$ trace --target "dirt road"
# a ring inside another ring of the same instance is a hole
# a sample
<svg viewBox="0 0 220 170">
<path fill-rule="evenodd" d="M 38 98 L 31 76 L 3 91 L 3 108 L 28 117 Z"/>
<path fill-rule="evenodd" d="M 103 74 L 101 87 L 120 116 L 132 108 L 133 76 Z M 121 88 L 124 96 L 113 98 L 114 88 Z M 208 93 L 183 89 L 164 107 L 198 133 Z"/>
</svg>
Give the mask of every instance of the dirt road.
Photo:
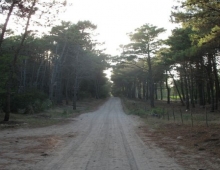
<svg viewBox="0 0 220 170">
<path fill-rule="evenodd" d="M 183 169 L 176 164 L 174 158 L 169 158 L 164 151 L 154 146 L 149 139 L 149 144 L 144 143 L 134 130 L 140 125 L 141 121 L 136 117 L 127 115 L 123 112 L 120 100 L 119 98 L 111 98 L 95 112 L 83 114 L 71 121 L 65 125 L 58 125 L 44 128 L 28 129 L 8 130 L 0 132 L 0 169 L 15 170 L 24 169 L 33 170 L 118 170 L 178 170 Z"/>
</svg>

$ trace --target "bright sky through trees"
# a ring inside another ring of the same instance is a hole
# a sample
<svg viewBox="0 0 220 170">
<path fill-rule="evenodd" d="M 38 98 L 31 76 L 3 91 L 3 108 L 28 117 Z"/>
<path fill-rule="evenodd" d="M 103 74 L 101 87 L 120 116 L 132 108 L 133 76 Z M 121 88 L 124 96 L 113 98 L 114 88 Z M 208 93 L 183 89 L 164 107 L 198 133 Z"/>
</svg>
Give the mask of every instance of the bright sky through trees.
<svg viewBox="0 0 220 170">
<path fill-rule="evenodd" d="M 97 31 L 100 35 L 98 39 L 106 43 L 107 53 L 114 55 L 120 53 L 117 50 L 120 44 L 124 44 L 128 43 L 129 38 L 126 34 L 133 31 L 144 24 L 149 23 L 159 27 L 163 27 L 168 30 L 166 35 L 169 34 L 170 30 L 175 27 L 169 22 L 171 10 L 175 0 L 68 0 L 68 3 L 72 3 L 71 8 L 70 6 L 62 19 L 68 20 L 75 23 L 80 20 L 88 20 L 97 25 L 98 27 Z"/>
</svg>

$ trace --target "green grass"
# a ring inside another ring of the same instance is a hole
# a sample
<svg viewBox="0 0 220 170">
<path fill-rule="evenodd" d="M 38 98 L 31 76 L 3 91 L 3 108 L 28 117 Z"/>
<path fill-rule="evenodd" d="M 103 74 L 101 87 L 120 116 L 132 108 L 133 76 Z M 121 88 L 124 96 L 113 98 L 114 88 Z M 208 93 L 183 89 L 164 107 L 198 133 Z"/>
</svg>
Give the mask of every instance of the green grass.
<svg viewBox="0 0 220 170">
<path fill-rule="evenodd" d="M 190 111 L 185 111 L 184 107 L 177 103 L 173 103 L 173 105 L 169 105 L 164 102 L 162 103 L 158 103 L 154 104 L 158 107 L 152 108 L 150 108 L 149 104 L 146 102 L 138 100 L 131 100 L 124 98 L 122 100 L 125 112 L 128 114 L 134 114 L 146 119 L 149 123 L 153 122 L 157 124 L 170 123 L 183 124 L 192 126 L 199 125 L 206 125 L 206 117 L 205 110 L 200 108 L 201 109 L 193 109 L 192 112 L 192 116 Z M 208 125 L 220 124 L 220 115 L 219 113 L 215 113 L 207 112 L 207 115 Z M 182 116 L 180 111 L 180 110 L 182 110 Z"/>
</svg>

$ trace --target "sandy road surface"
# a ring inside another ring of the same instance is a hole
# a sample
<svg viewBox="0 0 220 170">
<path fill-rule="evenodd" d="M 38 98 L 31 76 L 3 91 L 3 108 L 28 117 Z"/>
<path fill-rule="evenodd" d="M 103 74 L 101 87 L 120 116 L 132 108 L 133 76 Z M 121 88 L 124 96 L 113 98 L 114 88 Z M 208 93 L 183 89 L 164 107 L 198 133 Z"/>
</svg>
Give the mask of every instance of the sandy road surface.
<svg viewBox="0 0 220 170">
<path fill-rule="evenodd" d="M 6 131 L 0 132 L 0 141 L 5 142 L 0 144 L 0 148 L 3 152 L 0 151 L 0 169 L 45 170 L 178 170 L 183 169 L 176 164 L 174 159 L 168 157 L 162 150 L 151 145 L 145 144 L 137 134 L 135 130 L 140 123 L 141 123 L 139 119 L 125 114 L 122 109 L 121 103 L 119 98 L 110 98 L 106 103 L 99 108 L 96 112 L 83 114 L 76 118 L 68 124 L 43 128 L 38 128 L 29 130 L 25 129 L 21 129 L 10 131 Z M 30 148 L 34 152 L 21 152 L 26 148 Z M 47 148 L 43 147 L 44 143 L 48 143 Z M 37 146 L 41 146 L 41 150 L 37 150 Z M 33 150 L 33 146 L 36 146 L 36 150 Z M 10 148 L 10 152 L 7 151 L 7 147 Z M 11 142 L 11 146 L 7 143 Z"/>
</svg>

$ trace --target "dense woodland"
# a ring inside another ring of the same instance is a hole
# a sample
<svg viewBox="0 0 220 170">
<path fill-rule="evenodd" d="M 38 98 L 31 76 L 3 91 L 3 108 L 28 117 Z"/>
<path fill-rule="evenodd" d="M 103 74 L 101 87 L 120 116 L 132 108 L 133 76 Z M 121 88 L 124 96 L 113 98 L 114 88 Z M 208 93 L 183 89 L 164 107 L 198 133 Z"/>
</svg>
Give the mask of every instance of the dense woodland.
<svg viewBox="0 0 220 170">
<path fill-rule="evenodd" d="M 109 56 L 102 50 L 97 50 L 97 46 L 103 44 L 95 40 L 95 30 L 98 27 L 89 21 L 80 21 L 77 23 L 66 22 L 62 21 L 60 24 L 56 24 L 56 16 L 65 8 L 66 2 L 47 1 L 27 0 L 13 0 L 11 1 L 5 1 L 1 3 L 1 14 L 5 22 L 1 23 L 0 52 L 0 112 L 4 112 L 4 121 L 9 121 L 11 111 L 15 113 L 23 109 L 25 113 L 32 112 L 38 112 L 48 108 L 52 105 L 62 104 L 72 102 L 73 109 L 76 109 L 76 101 L 85 98 L 103 98 L 109 95 L 110 85 L 103 72 L 108 66 L 107 60 Z M 15 22 L 15 29 L 9 29 L 9 21 Z M 44 33 L 39 31 L 50 27 L 50 32 Z M 17 35 L 16 32 L 22 32 Z M 17 24 L 20 28 L 16 28 Z"/>
<path fill-rule="evenodd" d="M 77 101 L 86 98 L 103 98 L 109 95 L 111 85 L 103 73 L 112 63 L 113 73 L 111 79 L 113 83 L 111 93 L 115 96 L 125 96 L 129 98 L 139 98 L 150 102 L 151 107 L 155 107 L 155 100 L 166 100 L 169 105 L 172 97 L 171 90 L 175 91 L 178 96 L 179 101 L 188 109 L 198 106 L 210 106 L 211 111 L 217 110 L 220 98 L 219 72 L 220 28 L 220 2 L 216 0 L 186 0 L 178 1 L 176 6 L 173 7 L 171 14 L 171 22 L 179 24 L 179 27 L 172 30 L 172 34 L 165 40 L 160 38 L 160 35 L 166 32 L 166 26 L 162 28 L 146 23 L 127 35 L 130 37 L 131 42 L 128 44 L 121 45 L 121 55 L 113 57 L 106 54 L 104 50 L 97 50 L 103 43 L 95 41 L 95 31 L 97 26 L 89 21 L 80 21 L 77 23 L 65 22 L 63 21 L 58 24 L 56 16 L 65 9 L 66 1 L 61 1 L 13 0 L 1 1 L 1 11 L 0 58 L 0 112 L 4 114 L 4 120 L 8 122 L 11 112 L 19 112 L 20 109 L 25 109 L 26 113 L 34 111 L 35 112 L 43 110 L 49 107 L 53 104 L 71 104 L 75 110 Z M 10 23 L 14 23 L 14 28 L 9 27 Z M 41 32 L 49 28 L 49 32 Z"/>
<path fill-rule="evenodd" d="M 172 96 L 171 89 L 175 91 L 178 96 L 179 101 L 188 109 L 198 106 L 204 107 L 209 106 L 212 112 L 218 109 L 220 97 L 219 77 L 220 37 L 220 2 L 216 0 L 183 0 L 177 2 L 177 5 L 173 7 L 171 14 L 171 22 L 178 24 L 180 26 L 172 30 L 172 34 L 165 40 L 160 40 L 160 35 L 165 32 L 165 28 L 159 28 L 150 24 L 146 24 L 138 28 L 129 34 L 131 43 L 123 45 L 121 47 L 122 52 L 120 57 L 115 57 L 112 77 L 113 85 L 112 93 L 115 95 L 143 99 L 149 101 L 151 107 L 155 107 L 155 100 L 166 100 L 169 105 Z"/>
</svg>

